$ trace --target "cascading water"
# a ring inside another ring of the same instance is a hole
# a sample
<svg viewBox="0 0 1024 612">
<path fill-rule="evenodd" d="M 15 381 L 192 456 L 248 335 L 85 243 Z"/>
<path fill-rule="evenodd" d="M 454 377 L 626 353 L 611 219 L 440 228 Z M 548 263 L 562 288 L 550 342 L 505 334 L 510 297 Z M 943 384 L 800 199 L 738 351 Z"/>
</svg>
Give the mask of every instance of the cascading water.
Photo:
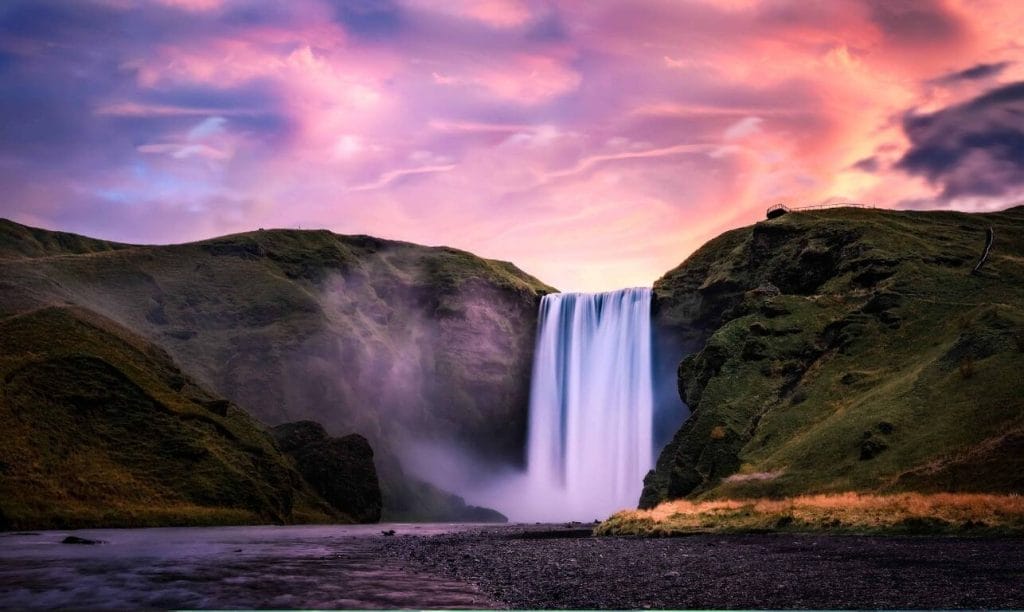
<svg viewBox="0 0 1024 612">
<path fill-rule="evenodd" d="M 595 294 L 552 294 L 542 297 L 533 372 L 529 416 L 527 481 L 531 494 L 543 496 L 531 505 L 546 509 L 536 518 L 590 520 L 623 508 L 636 506 L 642 487 L 642 481 L 652 462 L 652 412 L 651 289 L 634 288 Z"/>
</svg>

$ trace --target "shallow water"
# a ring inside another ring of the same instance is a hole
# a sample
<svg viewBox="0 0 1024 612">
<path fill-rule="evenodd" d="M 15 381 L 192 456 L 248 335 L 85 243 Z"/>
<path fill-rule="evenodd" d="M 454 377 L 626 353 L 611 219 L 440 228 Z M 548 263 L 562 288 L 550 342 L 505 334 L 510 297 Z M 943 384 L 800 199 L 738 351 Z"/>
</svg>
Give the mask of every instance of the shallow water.
<svg viewBox="0 0 1024 612">
<path fill-rule="evenodd" d="M 472 586 L 436 575 L 408 570 L 378 554 L 386 539 L 380 531 L 393 528 L 399 537 L 448 533 L 475 528 L 470 525 L 396 524 L 349 526 L 278 526 L 130 529 L 97 529 L 0 534 L 0 607 L 93 608 L 236 608 L 240 607 L 285 608 L 478 608 L 496 605 Z M 98 545 L 61 544 L 67 534 L 106 542 Z"/>
</svg>

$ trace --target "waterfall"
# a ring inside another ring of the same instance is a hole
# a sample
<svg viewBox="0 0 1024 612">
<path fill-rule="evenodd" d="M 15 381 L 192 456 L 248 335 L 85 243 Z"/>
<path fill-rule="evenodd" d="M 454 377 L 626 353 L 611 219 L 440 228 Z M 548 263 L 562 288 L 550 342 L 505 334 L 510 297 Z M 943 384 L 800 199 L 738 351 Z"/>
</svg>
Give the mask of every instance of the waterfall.
<svg viewBox="0 0 1024 612">
<path fill-rule="evenodd" d="M 527 457 L 527 477 L 530 493 L 544 497 L 537 501 L 549 508 L 544 517 L 555 520 L 604 518 L 618 509 L 636 507 L 642 487 L 642 480 L 652 463 L 652 363 L 650 315 L 651 289 L 634 288 L 595 294 L 549 294 L 541 301 L 530 400 Z"/>
</svg>

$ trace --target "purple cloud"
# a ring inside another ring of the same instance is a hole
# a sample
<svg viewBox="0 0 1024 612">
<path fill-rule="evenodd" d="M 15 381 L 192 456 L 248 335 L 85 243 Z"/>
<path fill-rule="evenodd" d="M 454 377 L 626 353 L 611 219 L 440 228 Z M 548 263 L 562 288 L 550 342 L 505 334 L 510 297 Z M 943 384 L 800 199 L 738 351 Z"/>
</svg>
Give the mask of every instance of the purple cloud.
<svg viewBox="0 0 1024 612">
<path fill-rule="evenodd" d="M 979 118 L 966 118 L 938 89 L 969 97 L 996 78 L 1017 78 L 1016 33 L 1000 26 L 1024 15 L 1019 3 L 997 3 L 983 14 L 963 14 L 944 2 L 668 1 L 662 0 L 554 3 L 537 0 L 301 0 L 273 3 L 251 0 L 9 1 L 0 10 L 0 215 L 39 225 L 127 241 L 172 242 L 261 227 L 317 227 L 457 247 L 512 261 L 562 289 L 597 289 L 649 283 L 718 231 L 760 218 L 766 203 L 780 198 L 812 203 L 835 196 L 893 205 L 905 199 L 985 194 L 996 202 L 1017 187 L 1012 143 L 995 137 L 1016 102 L 985 103 Z M 924 120 L 906 119 L 910 151 L 892 117 L 924 105 L 948 107 Z M 935 88 L 936 74 L 958 79 L 957 88 Z"/>
</svg>

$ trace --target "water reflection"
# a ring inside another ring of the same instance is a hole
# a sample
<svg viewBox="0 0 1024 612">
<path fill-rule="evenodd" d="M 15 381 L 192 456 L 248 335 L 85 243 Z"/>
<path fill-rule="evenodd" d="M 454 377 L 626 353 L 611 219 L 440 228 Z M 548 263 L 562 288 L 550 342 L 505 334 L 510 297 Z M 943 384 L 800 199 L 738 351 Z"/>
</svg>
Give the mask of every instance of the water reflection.
<svg viewBox="0 0 1024 612">
<path fill-rule="evenodd" d="M 410 571 L 382 559 L 379 552 L 386 543 L 381 530 L 396 529 L 396 537 L 435 534 L 473 528 L 466 525 L 368 525 L 364 526 L 283 526 L 54 531 L 0 534 L 0 607 L 95 608 L 226 608 L 249 607 L 296 608 L 478 608 L 496 605 L 471 586 L 433 575 Z M 68 534 L 106 542 L 99 545 L 61 544 Z"/>
</svg>

